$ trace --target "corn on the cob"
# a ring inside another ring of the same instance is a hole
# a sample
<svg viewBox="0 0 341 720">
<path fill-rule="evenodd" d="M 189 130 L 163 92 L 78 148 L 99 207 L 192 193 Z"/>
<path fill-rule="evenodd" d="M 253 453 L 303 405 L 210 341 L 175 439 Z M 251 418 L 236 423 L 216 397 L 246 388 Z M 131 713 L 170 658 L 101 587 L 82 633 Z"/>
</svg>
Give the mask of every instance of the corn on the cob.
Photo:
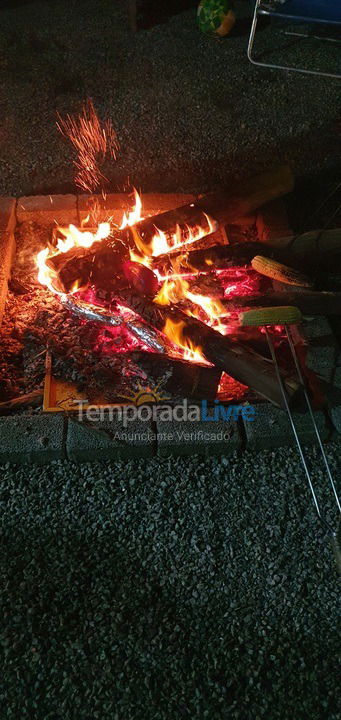
<svg viewBox="0 0 341 720">
<path fill-rule="evenodd" d="M 281 325 L 288 324 L 296 324 L 300 322 L 302 317 L 299 309 L 292 306 L 278 306 L 274 307 L 270 307 L 250 310 L 244 312 L 239 315 L 239 324 L 244 327 L 249 326 Z"/>
<path fill-rule="evenodd" d="M 305 287 L 312 287 L 313 285 L 312 281 L 306 276 L 300 272 L 274 260 L 263 256 L 256 255 L 251 262 L 253 268 L 261 274 L 287 284 Z"/>
</svg>

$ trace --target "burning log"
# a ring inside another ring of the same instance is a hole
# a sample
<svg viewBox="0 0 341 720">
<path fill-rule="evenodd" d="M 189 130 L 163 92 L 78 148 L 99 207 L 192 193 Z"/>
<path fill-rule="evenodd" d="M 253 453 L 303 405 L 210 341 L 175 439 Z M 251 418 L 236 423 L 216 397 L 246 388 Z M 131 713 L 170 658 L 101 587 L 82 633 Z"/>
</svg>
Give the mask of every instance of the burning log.
<svg viewBox="0 0 341 720">
<path fill-rule="evenodd" d="M 53 284 L 60 292 L 71 292 L 75 287 L 85 287 L 93 275 L 104 275 L 109 279 L 119 280 L 122 273 L 122 262 L 129 260 L 129 248 L 148 256 L 153 256 L 176 251 L 182 248 L 186 248 L 204 236 L 209 234 L 220 225 L 230 223 L 252 211 L 271 199 L 289 192 L 293 186 L 293 179 L 290 169 L 285 166 L 256 177 L 245 183 L 239 192 L 222 191 L 206 195 L 195 202 L 141 221 L 116 232 L 114 237 L 110 237 L 94 243 L 89 248 L 75 247 L 66 252 L 56 254 L 46 260 L 46 264 L 53 274 Z"/>
<path fill-rule="evenodd" d="M 165 235 L 164 252 L 176 250 L 181 246 L 191 244 L 197 240 L 197 227 L 207 231 L 202 233 L 200 237 L 209 234 L 217 226 L 235 222 L 239 218 L 245 216 L 273 198 L 286 194 L 293 188 L 293 176 L 288 166 L 282 166 L 244 182 L 243 186 L 233 192 L 225 190 L 205 195 L 195 202 L 144 220 L 126 229 L 128 242 L 131 246 L 132 239 L 136 246 L 149 256 L 155 254 L 153 246 L 156 228 Z M 206 217 L 213 218 L 213 227 Z"/>
<path fill-rule="evenodd" d="M 307 272 L 307 266 L 311 268 L 311 261 L 305 256 L 303 257 L 295 255 L 289 248 L 270 246 L 259 242 L 241 242 L 236 244 L 226 245 L 216 245 L 198 250 L 192 250 L 185 254 L 179 253 L 177 267 L 176 265 L 177 272 L 185 274 L 192 271 L 205 272 L 218 269 L 228 269 L 232 267 L 242 267 L 250 264 L 255 256 L 261 256 L 284 264 L 299 272 Z M 153 259 L 153 269 L 164 275 L 171 273 L 173 268 L 172 262 L 174 255 L 167 254 Z"/>
<path fill-rule="evenodd" d="M 232 267 L 242 267 L 249 264 L 255 255 L 262 253 L 270 257 L 282 258 L 283 254 L 280 250 L 264 247 L 263 244 L 256 242 L 244 242 L 233 245 L 214 245 L 209 248 L 205 248 L 198 250 L 192 250 L 185 254 L 180 254 L 179 260 L 176 269 L 178 273 L 187 274 L 192 271 L 205 272 L 218 269 L 228 269 Z M 172 272 L 173 269 L 172 260 L 174 256 L 167 254 L 154 259 L 153 262 L 153 269 L 157 270 L 165 276 Z"/>
<path fill-rule="evenodd" d="M 133 290 L 125 290 L 120 297 L 121 302 L 133 310 L 150 325 L 163 333 L 180 347 L 199 350 L 202 357 L 234 378 L 241 383 L 247 386 L 276 405 L 284 407 L 283 400 L 273 363 L 247 347 L 237 343 L 196 319 L 187 315 L 173 305 L 161 306 L 141 296 Z M 295 381 L 288 378 L 284 381 L 290 401 L 295 402 L 299 387 Z"/>
<path fill-rule="evenodd" d="M 157 292 L 158 280 L 152 270 L 141 264 L 130 261 L 127 257 L 125 251 L 116 250 L 103 245 L 100 250 L 76 247 L 67 253 L 60 253 L 46 262 L 51 267 L 53 263 L 52 280 L 53 285 L 57 291 L 69 293 L 76 289 L 85 288 L 90 283 L 109 292 L 114 289 L 118 290 L 130 283 L 139 291 L 148 295 L 153 295 Z M 69 255 L 65 262 L 65 255 Z"/>
</svg>

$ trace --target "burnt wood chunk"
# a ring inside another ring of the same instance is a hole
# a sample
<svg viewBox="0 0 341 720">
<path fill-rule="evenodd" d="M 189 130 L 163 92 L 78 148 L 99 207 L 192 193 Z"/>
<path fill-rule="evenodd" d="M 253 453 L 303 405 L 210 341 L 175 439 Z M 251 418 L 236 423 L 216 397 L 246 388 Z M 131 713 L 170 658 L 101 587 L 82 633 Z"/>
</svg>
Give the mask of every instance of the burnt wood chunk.
<svg viewBox="0 0 341 720">
<path fill-rule="evenodd" d="M 162 393 L 165 394 L 169 393 L 189 398 L 213 400 L 216 398 L 221 375 L 221 370 L 213 366 L 198 365 L 188 361 L 171 357 L 157 353 L 153 353 L 140 351 L 132 356 L 135 363 L 146 372 L 147 376 L 157 382 L 162 381 Z"/>
</svg>

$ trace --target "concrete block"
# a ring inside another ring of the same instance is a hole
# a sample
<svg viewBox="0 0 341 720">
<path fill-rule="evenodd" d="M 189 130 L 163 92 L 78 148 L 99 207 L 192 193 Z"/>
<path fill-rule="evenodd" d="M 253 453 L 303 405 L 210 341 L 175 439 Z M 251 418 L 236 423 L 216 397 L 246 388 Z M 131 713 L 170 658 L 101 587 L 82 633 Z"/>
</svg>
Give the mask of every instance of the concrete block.
<svg viewBox="0 0 341 720">
<path fill-rule="evenodd" d="M 157 427 L 157 453 L 162 456 L 174 455 L 188 456 L 194 454 L 198 454 L 207 456 L 218 455 L 230 455 L 241 447 L 241 435 L 239 427 L 239 422 L 233 420 L 225 421 L 206 421 L 202 420 L 196 421 L 185 420 L 181 421 L 163 421 L 158 419 L 156 423 Z"/>
<path fill-rule="evenodd" d="M 334 372 L 332 378 L 332 382 L 334 386 L 341 389 L 341 367 L 338 366 L 334 368 Z"/>
<path fill-rule="evenodd" d="M 306 366 L 318 374 L 327 369 L 331 369 L 336 365 L 338 351 L 336 344 L 332 336 L 330 336 L 330 342 L 327 344 L 310 344 L 308 348 L 306 359 Z"/>
<path fill-rule="evenodd" d="M 332 333 L 331 327 L 329 321 L 324 317 L 312 317 L 308 319 L 305 318 L 302 325 L 303 332 L 306 338 L 314 338 L 331 337 Z"/>
<path fill-rule="evenodd" d="M 69 418 L 66 445 L 67 457 L 72 460 L 83 461 L 115 459 L 120 460 L 154 456 L 156 439 L 151 422 L 135 421 L 129 422 L 127 428 L 117 419 L 92 422 L 88 420 L 83 422 L 75 418 Z"/>
<path fill-rule="evenodd" d="M 0 417 L 0 462 L 29 463 L 45 463 L 57 459 L 63 459 L 65 455 L 64 426 L 65 420 L 63 414 L 44 414 L 46 415 L 18 416 L 6 416 Z"/>
<path fill-rule="evenodd" d="M 5 307 L 8 290 L 8 278 L 10 273 L 15 250 L 15 241 L 13 233 L 8 231 L 0 232 L 0 326 L 1 324 Z"/>
<path fill-rule="evenodd" d="M 78 225 L 77 199 L 75 195 L 69 194 L 64 195 L 58 195 L 36 196 L 23 197 L 18 200 L 17 209 L 17 218 L 18 222 L 33 221 L 43 225 L 57 224 L 66 225 L 72 223 Z"/>
<path fill-rule="evenodd" d="M 4 196 L 0 197 L 0 231 L 13 231 L 15 227 L 16 221 L 16 198 Z"/>
<path fill-rule="evenodd" d="M 288 446 L 294 446 L 296 443 L 287 413 L 283 410 L 266 403 L 262 404 L 257 404 L 255 418 L 252 422 L 244 422 L 245 431 L 247 443 L 247 449 L 253 450 L 270 449 L 275 447 Z M 293 413 L 294 419 L 300 440 L 305 444 L 312 444 L 316 442 L 316 438 L 310 417 L 308 413 Z M 326 422 L 325 415 L 321 412 L 316 412 L 314 415 L 318 429 L 319 429 L 322 439 L 326 439 L 329 433 Z"/>
<path fill-rule="evenodd" d="M 339 366 L 330 367 L 322 368 L 318 374 L 318 377 L 335 388 L 341 389 L 341 367 Z"/>
<path fill-rule="evenodd" d="M 341 435 L 341 405 L 338 405 L 334 407 L 331 407 L 330 411 L 330 415 L 335 429 L 337 433 Z"/>
<path fill-rule="evenodd" d="M 123 217 L 123 212 L 131 210 L 135 200 L 131 194 L 109 194 L 104 198 L 100 195 L 78 195 L 78 209 L 80 221 L 83 221 L 90 214 L 89 225 L 106 220 L 112 216 L 114 222 L 120 225 Z M 168 193 L 148 193 L 142 194 L 143 212 L 144 216 L 160 213 L 194 201 L 195 195 Z"/>
<path fill-rule="evenodd" d="M 0 269 L 6 278 L 9 278 L 10 273 L 15 252 L 15 240 L 13 232 L 4 231 L 0 231 Z"/>
</svg>

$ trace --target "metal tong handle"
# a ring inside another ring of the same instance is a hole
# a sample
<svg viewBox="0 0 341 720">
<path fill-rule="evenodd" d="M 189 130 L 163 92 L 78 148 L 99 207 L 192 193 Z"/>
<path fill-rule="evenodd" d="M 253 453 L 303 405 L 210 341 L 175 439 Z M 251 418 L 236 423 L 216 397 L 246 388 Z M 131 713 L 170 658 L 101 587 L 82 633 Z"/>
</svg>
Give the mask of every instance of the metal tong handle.
<svg viewBox="0 0 341 720">
<path fill-rule="evenodd" d="M 339 571 L 341 574 L 341 553 L 336 532 L 322 515 L 317 497 L 309 470 L 295 424 L 289 404 L 280 371 L 272 338 L 267 326 L 264 327 L 268 344 L 286 409 L 306 475 L 318 517 L 330 535 Z M 299 380 L 303 390 L 304 395 L 315 433 L 321 452 L 323 460 L 339 511 L 341 514 L 341 507 L 334 482 L 318 428 L 317 427 L 311 404 L 306 386 L 298 359 L 289 327 L 285 324 L 285 329 L 290 349 L 292 355 Z"/>
</svg>

